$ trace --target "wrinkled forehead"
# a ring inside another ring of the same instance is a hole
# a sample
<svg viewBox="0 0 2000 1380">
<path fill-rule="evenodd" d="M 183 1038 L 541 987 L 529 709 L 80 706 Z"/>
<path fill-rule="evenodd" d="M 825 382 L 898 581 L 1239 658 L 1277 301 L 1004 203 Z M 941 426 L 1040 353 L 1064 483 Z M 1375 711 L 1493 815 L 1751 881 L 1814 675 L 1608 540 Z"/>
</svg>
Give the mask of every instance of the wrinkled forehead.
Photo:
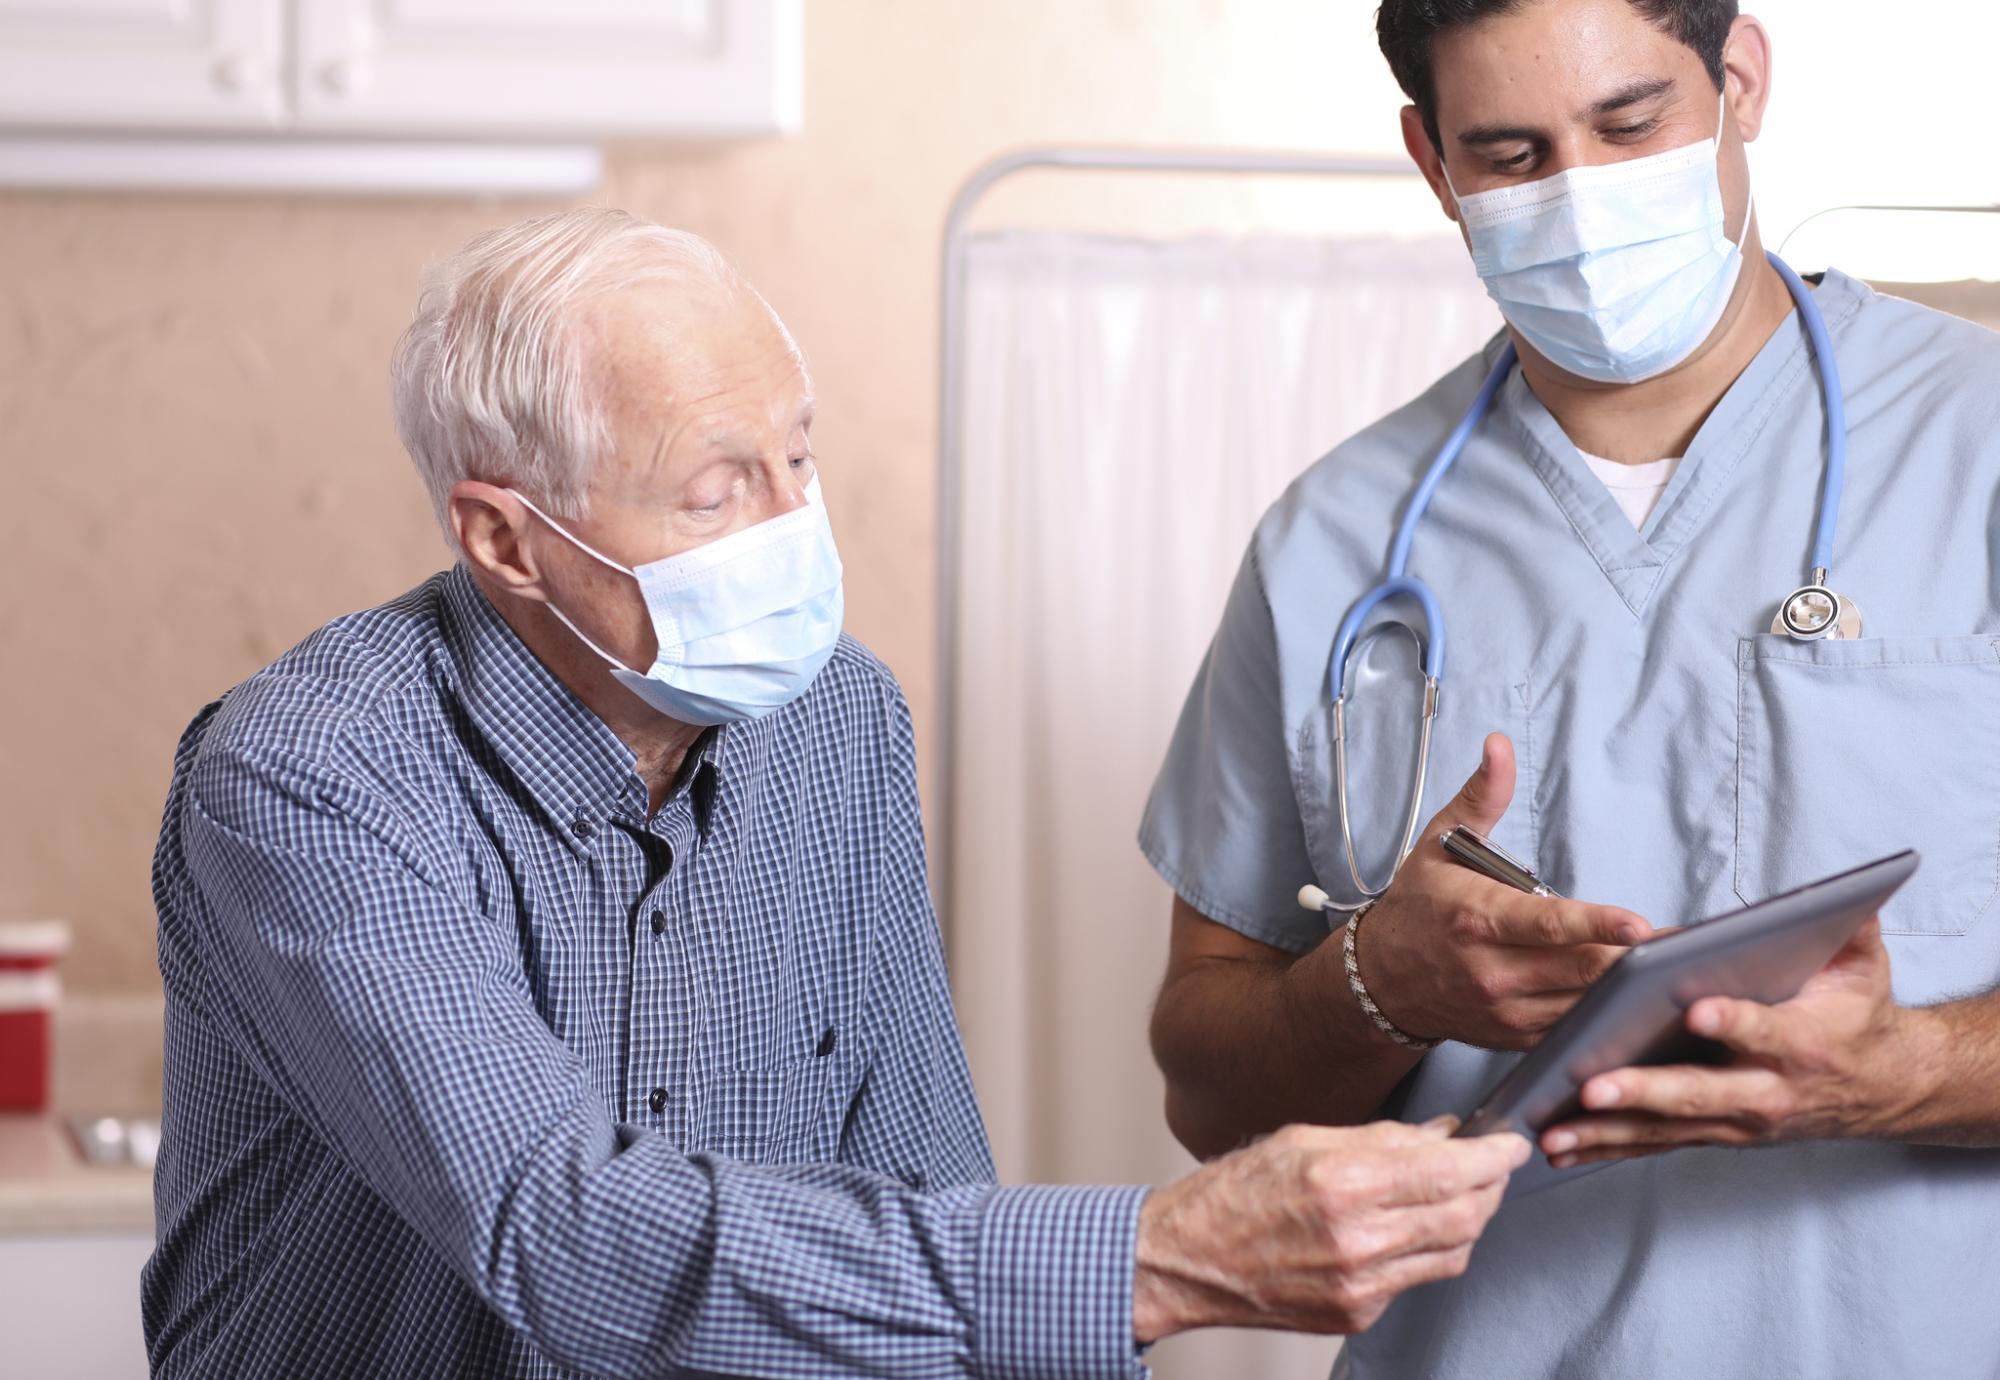
<svg viewBox="0 0 2000 1380">
<path fill-rule="evenodd" d="M 798 349 L 778 318 L 752 291 L 726 292 L 663 285 L 633 289 L 597 305 L 588 323 L 592 337 L 583 350 L 589 385 L 597 390 L 606 426 L 605 447 L 586 484 L 594 497 L 625 506 L 650 506 L 729 469 L 760 465 L 805 447 L 804 429 L 811 420 L 812 386 Z"/>
<path fill-rule="evenodd" d="M 1714 90 L 1698 54 L 1650 21 L 1628 0 L 1531 0 L 1520 8 L 1438 34 L 1431 47 L 1431 68 L 1440 136 L 1449 143 L 1466 129 L 1502 127 L 1550 130 L 1587 121 L 1628 93 L 1655 87 L 1685 98 L 1691 94 L 1713 100 Z"/>
<path fill-rule="evenodd" d="M 812 393 L 805 362 L 789 332 L 768 305 L 747 286 L 728 289 L 708 285 L 645 284 L 612 295 L 592 305 L 584 321 L 586 364 L 613 418 L 641 415 L 664 425 L 678 411 L 723 403 L 737 410 L 769 411 L 776 425 Z"/>
</svg>

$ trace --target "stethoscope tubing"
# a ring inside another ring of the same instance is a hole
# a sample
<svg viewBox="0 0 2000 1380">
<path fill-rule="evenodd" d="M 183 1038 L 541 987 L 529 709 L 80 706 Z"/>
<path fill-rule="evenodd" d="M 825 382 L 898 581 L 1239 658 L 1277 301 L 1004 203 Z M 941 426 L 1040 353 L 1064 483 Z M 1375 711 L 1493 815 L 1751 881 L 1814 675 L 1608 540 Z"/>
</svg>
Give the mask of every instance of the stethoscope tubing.
<svg viewBox="0 0 2000 1380">
<path fill-rule="evenodd" d="M 1811 583 L 1823 584 L 1831 567 L 1844 491 L 1847 445 L 1847 424 L 1842 380 L 1832 336 L 1808 286 L 1777 253 L 1767 253 L 1767 258 L 1783 280 L 1797 304 L 1817 364 L 1826 417 L 1827 434 L 1824 479 L 1810 564 L 1814 573 Z"/>
<path fill-rule="evenodd" d="M 1407 507 L 1391 547 L 1386 580 L 1369 591 L 1349 610 L 1337 633 L 1331 661 L 1331 695 L 1337 703 L 1344 695 L 1347 659 L 1367 617 L 1385 600 L 1403 595 L 1414 599 L 1423 610 L 1427 632 L 1422 644 L 1427 678 L 1434 681 L 1442 678 L 1445 655 L 1444 621 L 1440 602 L 1426 584 L 1406 573 L 1418 528 L 1446 474 L 1451 470 L 1518 361 L 1512 341 L 1506 344 L 1475 399 L 1429 467 Z"/>
</svg>

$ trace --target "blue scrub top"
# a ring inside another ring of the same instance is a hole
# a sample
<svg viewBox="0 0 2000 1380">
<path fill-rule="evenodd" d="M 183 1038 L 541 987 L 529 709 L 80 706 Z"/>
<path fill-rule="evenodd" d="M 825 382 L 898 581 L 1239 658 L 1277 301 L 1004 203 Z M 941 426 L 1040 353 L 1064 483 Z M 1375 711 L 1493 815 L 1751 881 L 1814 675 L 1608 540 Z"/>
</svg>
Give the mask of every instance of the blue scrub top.
<svg viewBox="0 0 2000 1380">
<path fill-rule="evenodd" d="M 1520 763 L 1514 803 L 1494 836 L 1564 894 L 1630 907 L 1660 926 L 1686 924 L 1906 846 L 1922 850 L 1922 869 L 1883 914 L 1900 1002 L 1930 1004 L 2000 984 L 2000 335 L 1871 290 L 1836 271 L 1817 288 L 1846 384 L 1851 456 L 1831 583 L 1863 609 L 1865 640 L 1800 644 L 1767 632 L 1781 598 L 1804 582 L 1825 460 L 1825 421 L 1811 349 L 1796 315 L 1780 328 L 1709 416 L 1647 525 L 1637 532 L 1517 371 L 1439 492 L 1415 542 L 1410 568 L 1440 596 L 1450 635 L 1425 818 L 1475 769 L 1486 732 L 1510 734 Z M 1462 1278 L 1411 1292 L 1347 1351 L 1356 1376 L 1432 1378 L 1987 1375 L 2000 1373 L 2000 1316 L 1990 1280 L 2000 1228 L 2000 1153 L 1852 1142 L 1680 1153 L 1618 1166 L 1508 1200 Z M 1308 880 L 1351 900 L 1334 799 L 1326 664 L 1340 617 L 1380 575 L 1401 508 L 1498 353 L 1498 338 L 1414 402 L 1341 446 L 1301 475 L 1260 523 L 1179 723 L 1141 826 L 1140 846 L 1161 875 L 1199 911 L 1253 939 L 1302 954 L 1328 933 L 1293 897 Z M 1410 783 L 1417 683 L 1406 652 L 1386 640 L 1371 650 L 1352 722 L 1353 802 L 1365 877 L 1385 876 Z M 1473 1108 L 1513 1057 L 1448 1043 L 1424 1058 L 1396 1111 L 1410 1121 Z"/>
</svg>

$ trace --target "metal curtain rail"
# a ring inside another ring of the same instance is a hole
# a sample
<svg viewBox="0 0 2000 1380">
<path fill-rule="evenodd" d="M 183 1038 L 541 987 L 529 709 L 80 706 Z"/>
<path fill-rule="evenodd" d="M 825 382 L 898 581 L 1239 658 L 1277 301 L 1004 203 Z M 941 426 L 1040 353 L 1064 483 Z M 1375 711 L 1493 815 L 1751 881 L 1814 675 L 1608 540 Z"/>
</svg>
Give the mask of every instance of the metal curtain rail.
<svg viewBox="0 0 2000 1380">
<path fill-rule="evenodd" d="M 1824 217 L 1845 212 L 1979 214 L 2000 214 L 2000 203 L 1989 205 L 1970 204 L 1962 205 L 1876 204 L 1854 204 L 1829 207 L 1814 213 L 1794 225 L 1779 246 L 1778 251 L 1782 257 L 1785 247 L 1807 226 Z"/>
<path fill-rule="evenodd" d="M 931 850 L 934 894 L 941 914 L 947 957 L 953 948 L 950 906 L 955 868 L 954 844 L 956 769 L 958 606 L 960 590 L 959 503 L 963 461 L 965 250 L 969 218 L 987 193 L 999 182 L 1027 170 L 1381 178 L 1416 177 L 1415 165 L 1400 159 L 1276 152 L 1047 146 L 1006 154 L 976 169 L 954 197 L 945 223 L 942 249 L 938 403 L 939 457 L 937 527 L 937 736 L 933 746 L 932 801 L 939 834 Z"/>
</svg>

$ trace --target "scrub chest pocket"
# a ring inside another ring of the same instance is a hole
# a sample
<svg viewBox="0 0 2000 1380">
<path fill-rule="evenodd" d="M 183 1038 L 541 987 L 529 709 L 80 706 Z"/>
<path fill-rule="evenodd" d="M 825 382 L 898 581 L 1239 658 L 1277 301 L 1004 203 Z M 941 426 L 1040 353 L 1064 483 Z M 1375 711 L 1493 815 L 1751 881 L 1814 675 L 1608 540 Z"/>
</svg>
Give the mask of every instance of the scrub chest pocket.
<svg viewBox="0 0 2000 1380">
<path fill-rule="evenodd" d="M 1991 913 L 2000 892 L 2000 637 L 1866 639 L 1801 643 L 1777 635 L 1739 641 L 1735 891 L 1749 903 L 1909 846 L 1922 854 L 1922 867 L 1882 914 L 1885 934 L 1960 936 Z"/>
</svg>

